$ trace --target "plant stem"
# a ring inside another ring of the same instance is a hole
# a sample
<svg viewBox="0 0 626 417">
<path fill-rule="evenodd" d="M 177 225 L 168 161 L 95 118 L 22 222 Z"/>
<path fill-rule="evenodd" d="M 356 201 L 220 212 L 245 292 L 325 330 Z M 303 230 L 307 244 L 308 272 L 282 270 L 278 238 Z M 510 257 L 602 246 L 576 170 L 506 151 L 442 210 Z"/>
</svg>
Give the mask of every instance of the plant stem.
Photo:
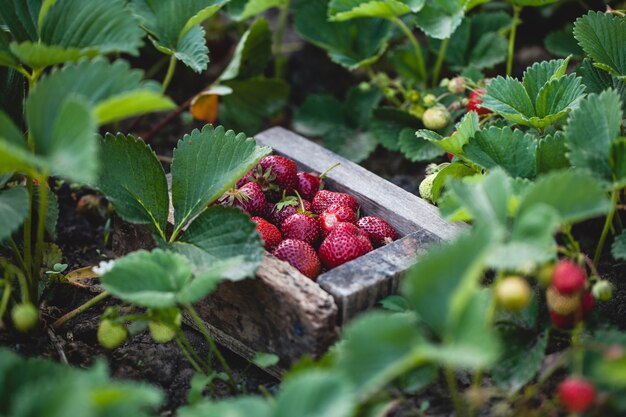
<svg viewBox="0 0 626 417">
<path fill-rule="evenodd" d="M 412 32 L 402 20 L 398 17 L 394 17 L 390 20 L 399 27 L 401 31 L 405 34 L 414 48 L 418 66 L 418 70 L 422 79 L 423 79 L 426 84 L 427 80 L 427 73 L 423 57 L 421 48 L 416 38 Z"/>
<path fill-rule="evenodd" d="M 163 81 L 162 86 L 162 92 L 165 93 L 174 75 L 177 62 L 176 56 L 172 55 L 171 55 L 166 75 Z"/>
<path fill-rule="evenodd" d="M 456 417 L 463 417 L 463 408 L 458 391 L 458 387 L 455 375 L 453 370 L 448 367 L 444 367 L 444 374 L 454 408 Z"/>
<path fill-rule="evenodd" d="M 109 292 L 105 291 L 94 297 L 85 303 L 73 310 L 67 313 L 55 321 L 52 325 L 53 329 L 57 330 L 68 321 L 110 296 Z"/>
<path fill-rule="evenodd" d="M 444 61 L 448 46 L 449 42 L 449 38 L 445 38 L 440 47 L 435 66 L 432 79 L 432 84 L 433 88 L 437 87 L 439 80 L 441 69 Z"/>
<path fill-rule="evenodd" d="M 25 273 L 29 279 L 30 286 L 34 280 L 35 282 L 35 278 L 32 274 L 33 269 L 32 254 L 32 214 L 34 191 L 33 180 L 29 175 L 27 178 L 27 189 L 29 197 L 28 214 L 24 223 L 23 248 Z"/>
<path fill-rule="evenodd" d="M 187 350 L 183 343 L 176 337 L 175 341 L 180 350 L 196 372 L 203 374 L 207 374 L 205 372 L 193 358 Z"/>
<path fill-rule="evenodd" d="M 8 279 L 5 283 L 1 301 L 0 302 L 0 322 L 2 322 L 2 318 L 5 314 L 12 289 L 12 287 L 9 280 Z"/>
<path fill-rule="evenodd" d="M 273 41 L 274 48 L 275 70 L 275 78 L 280 79 L 284 78 L 284 71 L 286 62 L 285 58 L 282 54 L 282 47 L 284 35 L 288 19 L 290 0 L 286 0 L 284 4 L 279 9 L 278 22 Z"/>
<path fill-rule="evenodd" d="M 193 348 L 189 340 L 186 336 L 182 330 L 180 330 L 178 337 L 183 345 L 186 347 L 189 353 L 198 364 L 203 364 L 204 362 Z"/>
<path fill-rule="evenodd" d="M 48 201 L 48 176 L 46 171 L 38 178 L 39 184 L 39 201 L 37 222 L 38 220 L 35 247 L 35 253 L 33 269 L 33 278 L 31 281 L 31 296 L 35 297 L 38 292 L 38 286 L 39 274 L 43 259 L 44 236 L 47 217 Z"/>
<path fill-rule="evenodd" d="M 601 256 L 605 241 L 612 223 L 615 212 L 619 194 L 617 190 L 613 190 L 611 196 L 611 207 L 609 212 L 607 215 L 605 222 L 595 253 L 593 261 L 594 266 L 597 268 L 599 263 L 600 257 Z"/>
<path fill-rule="evenodd" d="M 217 359 L 223 370 L 228 375 L 228 385 L 233 393 L 237 393 L 237 385 L 232 370 L 219 350 L 215 342 L 210 335 L 206 327 L 194 308 L 190 305 L 185 305 L 185 308 L 200 331 L 208 342 L 211 349 Z"/>
<path fill-rule="evenodd" d="M 507 64 L 506 75 L 510 77 L 512 73 L 513 59 L 514 53 L 517 28 L 519 22 L 519 18 L 522 8 L 521 6 L 513 6 L 513 17 L 511 30 L 509 36 L 509 43 L 507 59 Z"/>
<path fill-rule="evenodd" d="M 12 251 L 18 262 L 23 270 L 26 270 L 26 265 L 25 267 L 24 259 L 17 245 L 12 237 L 9 237 L 8 242 Z"/>
</svg>

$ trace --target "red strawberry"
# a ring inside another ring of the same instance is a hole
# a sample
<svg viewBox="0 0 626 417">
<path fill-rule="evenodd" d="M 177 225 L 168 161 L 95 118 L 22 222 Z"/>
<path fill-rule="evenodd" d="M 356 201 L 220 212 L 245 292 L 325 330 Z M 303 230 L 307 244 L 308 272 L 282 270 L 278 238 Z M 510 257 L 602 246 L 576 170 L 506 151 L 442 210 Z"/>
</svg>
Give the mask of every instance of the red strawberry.
<svg viewBox="0 0 626 417">
<path fill-rule="evenodd" d="M 588 315 L 592 310 L 595 303 L 595 300 L 591 292 L 586 292 L 582 295 L 581 300 L 581 308 L 583 316 L 584 317 Z"/>
<path fill-rule="evenodd" d="M 295 162 L 283 156 L 270 155 L 261 159 L 258 165 L 244 176 L 249 181 L 257 182 L 264 192 L 268 192 L 268 195 L 274 200 L 279 199 L 282 192 L 284 191 L 288 194 L 291 194 L 297 186 L 297 166 Z"/>
<path fill-rule="evenodd" d="M 264 214 L 267 201 L 263 192 L 257 183 L 249 182 L 239 188 L 228 191 L 219 199 L 219 204 L 226 206 L 230 206 L 238 208 L 252 216 Z"/>
<path fill-rule="evenodd" d="M 378 247 L 390 243 L 398 238 L 397 232 L 386 222 L 382 219 L 374 216 L 367 216 L 362 218 L 356 223 L 359 228 L 366 232 L 374 247 Z"/>
<path fill-rule="evenodd" d="M 313 247 L 304 241 L 293 239 L 285 239 L 279 244 L 273 252 L 273 255 L 280 259 L 289 263 L 306 276 L 313 279 L 319 274 L 321 268 L 320 261 Z"/>
<path fill-rule="evenodd" d="M 285 238 L 302 240 L 312 245 L 318 240 L 320 233 L 318 220 L 312 217 L 311 213 L 300 213 L 300 212 L 290 216 L 284 220 L 281 226 L 281 231 Z"/>
<path fill-rule="evenodd" d="M 560 328 L 566 329 L 570 329 L 575 325 L 576 321 L 575 314 L 563 315 L 557 313 L 553 311 L 550 311 L 550 318 L 553 325 Z"/>
<path fill-rule="evenodd" d="M 256 223 L 256 228 L 262 239 L 264 243 L 264 247 L 267 251 L 271 251 L 282 241 L 282 236 L 280 232 L 276 226 L 270 223 L 266 220 L 260 217 L 253 217 L 250 219 Z"/>
<path fill-rule="evenodd" d="M 323 264 L 330 269 L 350 261 L 367 253 L 374 250 L 366 234 L 361 229 L 350 223 L 339 223 L 320 246 L 319 253 L 320 258 Z"/>
<path fill-rule="evenodd" d="M 331 204 L 340 204 L 346 206 L 351 209 L 356 213 L 359 208 L 357 201 L 351 195 L 343 193 L 324 190 L 320 190 L 315 196 L 312 201 L 312 208 L 314 213 L 319 214 L 323 213 Z"/>
<path fill-rule="evenodd" d="M 471 91 L 468 98 L 467 111 L 475 111 L 479 115 L 489 114 L 490 110 L 482 106 L 482 101 L 481 97 L 485 94 L 485 90 L 480 88 L 475 90 Z"/>
<path fill-rule="evenodd" d="M 553 276 L 551 285 L 558 291 L 563 294 L 570 294 L 582 290 L 586 283 L 587 279 L 585 270 L 577 264 L 569 260 L 560 260 L 555 266 L 553 272 Z"/>
<path fill-rule="evenodd" d="M 573 376 L 575 377 L 568 377 L 559 385 L 558 390 L 559 397 L 565 408 L 572 413 L 580 413 L 586 411 L 594 403 L 596 392 L 594 385 L 590 382 L 580 377 Z"/>
<path fill-rule="evenodd" d="M 323 186 L 323 180 L 327 175 L 329 171 L 330 171 L 341 164 L 337 163 L 329 168 L 321 174 L 319 175 L 313 173 L 309 173 L 301 171 L 297 173 L 298 183 L 297 190 L 301 196 L 305 199 L 311 200 L 315 195 Z"/>
<path fill-rule="evenodd" d="M 287 197 L 283 197 L 283 199 L 274 205 L 268 217 L 276 226 L 280 227 L 286 218 L 294 214 L 298 213 L 300 209 L 298 199 L 294 196 L 289 196 Z M 302 204 L 304 208 L 304 211 L 309 212 L 311 211 L 311 203 L 306 200 L 302 200 Z"/>
<path fill-rule="evenodd" d="M 356 216 L 353 210 L 346 206 L 339 204 L 332 204 L 320 215 L 319 220 L 320 225 L 323 235 L 326 236 L 330 233 L 337 224 L 341 222 L 355 223 L 356 219 Z"/>
</svg>

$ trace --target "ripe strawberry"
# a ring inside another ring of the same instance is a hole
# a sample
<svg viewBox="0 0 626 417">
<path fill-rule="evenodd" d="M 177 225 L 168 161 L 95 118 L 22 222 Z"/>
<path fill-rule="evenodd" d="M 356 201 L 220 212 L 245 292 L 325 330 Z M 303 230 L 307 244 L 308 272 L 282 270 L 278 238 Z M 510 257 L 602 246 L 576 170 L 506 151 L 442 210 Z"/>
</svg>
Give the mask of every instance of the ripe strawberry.
<svg viewBox="0 0 626 417">
<path fill-rule="evenodd" d="M 279 199 L 283 191 L 290 195 L 297 186 L 297 166 L 295 162 L 285 157 L 276 155 L 270 155 L 261 159 L 256 167 L 249 172 L 243 177 L 251 181 L 258 183 L 261 188 L 264 192 L 268 192 L 268 196 L 275 200 Z"/>
<path fill-rule="evenodd" d="M 581 298 L 579 293 L 571 294 L 563 294 L 551 286 L 546 291 L 546 299 L 549 310 L 563 316 L 571 314 L 577 311 L 581 308 Z"/>
<path fill-rule="evenodd" d="M 568 260 L 561 260 L 554 266 L 553 276 L 551 285 L 562 294 L 570 294 L 582 290 L 586 283 L 587 279 L 585 270 L 577 264 Z"/>
<path fill-rule="evenodd" d="M 492 111 L 482 106 L 482 101 L 481 97 L 485 94 L 485 90 L 480 88 L 470 92 L 468 99 L 467 112 L 474 111 L 479 115 L 483 115 L 488 114 Z"/>
<path fill-rule="evenodd" d="M 529 303 L 531 299 L 532 291 L 526 279 L 518 276 L 508 276 L 498 283 L 495 289 L 495 296 L 500 306 L 509 311 L 518 312 L 524 309 Z"/>
<path fill-rule="evenodd" d="M 305 213 L 299 212 L 290 216 L 284 220 L 281 226 L 281 232 L 286 239 L 295 239 L 304 241 L 314 246 L 320 235 L 320 229 L 318 220 L 313 217 L 311 213 L 303 212 Z"/>
<path fill-rule="evenodd" d="M 253 182 L 248 182 L 237 189 L 233 189 L 226 192 L 219 200 L 220 205 L 229 206 L 238 208 L 252 216 L 258 215 L 262 215 L 265 211 L 267 201 L 265 196 L 259 185 Z"/>
<path fill-rule="evenodd" d="M 572 413 L 580 413 L 586 411 L 594 403 L 596 392 L 594 385 L 590 382 L 580 377 L 567 377 L 558 387 L 558 393 L 560 400 L 568 411 Z"/>
<path fill-rule="evenodd" d="M 591 292 L 586 292 L 582 295 L 581 300 L 581 306 L 583 317 L 587 316 L 592 310 L 595 303 L 595 300 Z"/>
<path fill-rule="evenodd" d="M 311 200 L 319 190 L 323 188 L 323 179 L 327 177 L 327 173 L 341 164 L 337 163 L 329 168 L 321 174 L 319 175 L 313 173 L 309 173 L 301 171 L 297 173 L 298 183 L 296 188 L 300 195 L 305 199 Z"/>
<path fill-rule="evenodd" d="M 285 239 L 280 243 L 272 253 L 275 256 L 280 259 L 289 263 L 307 277 L 314 279 L 319 273 L 321 268 L 320 261 L 313 247 L 304 241 L 293 239 Z"/>
<path fill-rule="evenodd" d="M 550 318 L 553 325 L 557 327 L 565 329 L 569 329 L 573 327 L 576 323 L 576 319 L 575 314 L 565 315 L 561 315 L 553 311 L 550 311 Z"/>
<path fill-rule="evenodd" d="M 320 190 L 314 197 L 312 201 L 312 209 L 315 214 L 322 214 L 331 204 L 340 204 L 346 206 L 351 209 L 356 213 L 359 208 L 357 201 L 351 195 L 343 193 L 324 190 Z"/>
<path fill-rule="evenodd" d="M 302 205 L 299 204 L 297 197 L 293 196 L 287 196 L 273 206 L 269 216 L 267 218 L 274 224 L 278 227 L 280 227 L 286 218 L 294 214 L 298 213 L 298 210 L 303 208 L 301 207 L 303 204 L 304 211 L 308 212 L 311 211 L 311 203 L 306 200 L 302 200 Z"/>
<path fill-rule="evenodd" d="M 264 243 L 264 247 L 266 250 L 271 252 L 281 241 L 282 237 L 281 233 L 276 226 L 272 224 L 266 220 L 260 217 L 253 217 L 250 219 L 256 223 L 256 228 Z"/>
<path fill-rule="evenodd" d="M 320 259 L 324 265 L 330 269 L 350 261 L 367 253 L 374 250 L 367 236 L 367 234 L 353 224 L 344 222 L 335 226 L 335 228 L 323 242 L 320 247 L 319 252 Z"/>
<path fill-rule="evenodd" d="M 374 216 L 367 216 L 358 220 L 357 225 L 359 228 L 366 232 L 374 247 L 378 247 L 390 243 L 398 238 L 398 234 L 389 224 L 382 219 Z"/>
<path fill-rule="evenodd" d="M 326 236 L 330 233 L 337 224 L 341 222 L 356 223 L 356 216 L 353 210 L 341 204 L 332 204 L 320 215 L 319 220 L 320 225 L 323 235 Z"/>
</svg>

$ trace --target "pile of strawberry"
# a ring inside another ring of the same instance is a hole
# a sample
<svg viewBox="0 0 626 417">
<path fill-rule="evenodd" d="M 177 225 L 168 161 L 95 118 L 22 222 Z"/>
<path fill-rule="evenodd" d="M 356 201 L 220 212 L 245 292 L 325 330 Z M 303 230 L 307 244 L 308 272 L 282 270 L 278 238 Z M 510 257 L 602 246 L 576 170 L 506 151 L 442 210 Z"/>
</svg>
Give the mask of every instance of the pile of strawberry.
<svg viewBox="0 0 626 417">
<path fill-rule="evenodd" d="M 251 216 L 264 243 L 264 248 L 278 258 L 289 263 L 309 278 L 315 279 L 323 269 L 331 269 L 365 254 L 398 238 L 396 231 L 383 219 L 372 216 L 359 217 L 359 205 L 355 198 L 349 194 L 323 190 L 323 178 L 331 168 L 321 175 L 299 171 L 294 161 L 282 156 L 270 155 L 261 159 L 258 165 L 239 180 L 234 188 L 226 192 L 219 200 L 220 204 L 238 208 Z"/>
</svg>

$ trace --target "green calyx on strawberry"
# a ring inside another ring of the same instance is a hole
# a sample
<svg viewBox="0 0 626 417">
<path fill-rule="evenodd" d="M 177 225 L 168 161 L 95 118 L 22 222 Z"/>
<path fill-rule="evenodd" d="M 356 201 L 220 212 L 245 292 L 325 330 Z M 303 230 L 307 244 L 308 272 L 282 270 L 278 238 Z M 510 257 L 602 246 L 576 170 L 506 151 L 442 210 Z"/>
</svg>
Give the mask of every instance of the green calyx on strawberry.
<svg viewBox="0 0 626 417">
<path fill-rule="evenodd" d="M 279 259 L 287 262 L 300 271 L 304 275 L 314 280 L 319 274 L 321 269 L 320 260 L 314 248 L 309 244 L 303 241 L 294 239 L 285 239 L 275 248 L 272 254 Z"/>
<path fill-rule="evenodd" d="M 348 194 L 344 193 L 336 192 L 325 190 L 320 190 L 313 199 L 312 204 L 312 211 L 316 214 L 321 214 L 329 207 L 333 204 L 339 204 L 348 207 L 356 213 L 359 208 L 359 206 L 355 198 Z"/>
<path fill-rule="evenodd" d="M 252 217 L 251 220 L 256 223 L 256 229 L 264 243 L 264 247 L 266 250 L 271 252 L 282 240 L 282 235 L 278 228 L 274 225 L 266 220 L 260 217 Z"/>
<path fill-rule="evenodd" d="M 353 224 L 344 222 L 336 225 L 334 229 L 326 238 L 321 245 L 319 251 L 319 255 L 320 259 L 325 266 L 330 269 L 343 264 L 361 256 L 373 250 L 373 247 L 366 233 Z"/>
<path fill-rule="evenodd" d="M 97 338 L 100 345 L 107 349 L 113 349 L 121 345 L 128 337 L 128 332 L 125 326 L 109 319 L 103 319 L 101 322 L 97 332 Z"/>
<path fill-rule="evenodd" d="M 14 325 L 17 330 L 21 332 L 26 332 L 34 327 L 38 323 L 39 319 L 39 311 L 32 303 L 26 302 L 14 306 L 11 311 L 11 317 Z"/>
<path fill-rule="evenodd" d="M 218 201 L 221 205 L 236 207 L 252 216 L 264 214 L 267 201 L 265 195 L 258 184 L 253 182 L 248 182 L 237 189 L 232 189 L 226 192 Z"/>
<path fill-rule="evenodd" d="M 327 176 L 330 171 L 340 165 L 340 163 L 336 163 L 319 175 L 302 171 L 297 172 L 297 178 L 298 180 L 296 189 L 303 198 L 309 200 L 313 199 L 316 193 L 323 188 L 323 181 Z"/>
<path fill-rule="evenodd" d="M 561 402 L 568 411 L 572 413 L 582 413 L 589 409 L 594 403 L 596 395 L 596 391 L 594 385 L 589 381 L 581 377 L 573 376 L 565 379 L 558 387 L 558 395 Z"/>
<path fill-rule="evenodd" d="M 397 232 L 385 221 L 379 217 L 371 216 L 365 216 L 357 221 L 356 225 L 366 233 L 374 247 L 379 247 L 390 243 L 398 238 Z"/>
<path fill-rule="evenodd" d="M 356 221 L 356 215 L 352 209 L 342 204 L 331 204 L 319 217 L 319 222 L 323 235 L 326 236 L 331 232 L 338 223 L 342 222 L 355 223 Z"/>
<path fill-rule="evenodd" d="M 532 294 L 532 291 L 526 279 L 518 276 L 510 276 L 501 280 L 495 287 L 495 296 L 499 305 L 506 310 L 514 312 L 518 312 L 524 309 L 530 302 Z"/>
</svg>

